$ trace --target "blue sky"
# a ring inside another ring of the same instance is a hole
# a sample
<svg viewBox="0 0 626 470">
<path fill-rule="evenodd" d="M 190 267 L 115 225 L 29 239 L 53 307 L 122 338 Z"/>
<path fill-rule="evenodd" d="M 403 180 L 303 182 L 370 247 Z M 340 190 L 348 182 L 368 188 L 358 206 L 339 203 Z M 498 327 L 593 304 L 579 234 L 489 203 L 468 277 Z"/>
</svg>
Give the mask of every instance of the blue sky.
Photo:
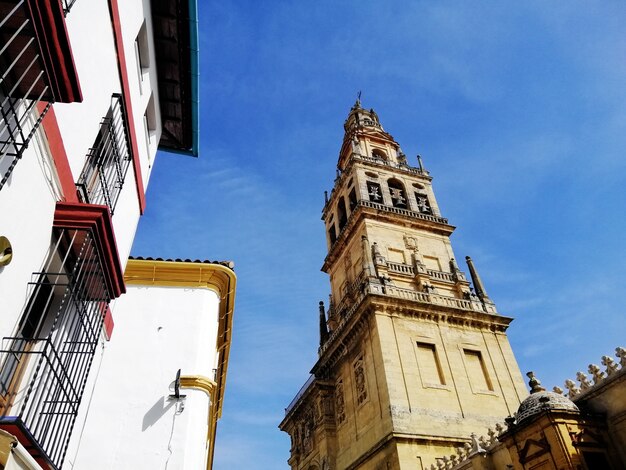
<svg viewBox="0 0 626 470">
<path fill-rule="evenodd" d="M 321 214 L 324 190 L 331 190 L 345 118 L 360 89 L 364 106 L 376 108 L 385 129 L 393 135 L 413 163 L 418 152 L 434 178 L 435 192 L 444 217 L 458 228 L 452 238 L 457 259 L 472 255 L 489 294 L 502 314 L 515 317 L 508 334 L 523 373 L 533 369 L 546 386 L 559 385 L 626 342 L 624 292 L 626 213 L 626 7 L 623 2 L 506 2 L 232 1 L 200 2 L 201 90 L 201 152 L 199 160 L 162 153 L 157 160 L 148 191 L 148 203 L 133 250 L 133 255 L 234 260 L 239 281 L 233 341 L 223 417 L 219 424 L 215 469 L 288 469 L 289 439 L 276 428 L 290 400 L 305 381 L 318 353 L 317 302 L 328 298 L 329 282 L 320 269 L 326 250 Z"/>
</svg>

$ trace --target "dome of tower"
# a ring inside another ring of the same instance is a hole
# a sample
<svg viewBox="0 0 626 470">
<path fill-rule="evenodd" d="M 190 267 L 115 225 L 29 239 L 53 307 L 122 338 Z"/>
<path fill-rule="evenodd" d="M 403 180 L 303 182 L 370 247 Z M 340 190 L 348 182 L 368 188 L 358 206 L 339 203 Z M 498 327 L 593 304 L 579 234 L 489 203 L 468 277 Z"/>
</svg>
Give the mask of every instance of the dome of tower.
<svg viewBox="0 0 626 470">
<path fill-rule="evenodd" d="M 541 385 L 540 381 L 536 379 L 533 372 L 528 372 L 527 375 L 530 379 L 529 384 L 531 387 L 531 393 L 520 405 L 517 412 L 516 419 L 517 424 L 519 424 L 543 411 L 548 410 L 579 411 L 578 407 L 566 396 L 545 390 Z"/>
</svg>

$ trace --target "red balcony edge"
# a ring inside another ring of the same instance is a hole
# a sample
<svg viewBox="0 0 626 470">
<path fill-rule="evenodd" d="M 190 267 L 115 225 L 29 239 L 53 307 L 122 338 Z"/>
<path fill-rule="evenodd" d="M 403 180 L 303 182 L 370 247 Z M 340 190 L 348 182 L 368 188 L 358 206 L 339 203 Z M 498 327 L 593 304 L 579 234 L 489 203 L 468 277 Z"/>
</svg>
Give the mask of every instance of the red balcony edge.
<svg viewBox="0 0 626 470">
<path fill-rule="evenodd" d="M 107 206 L 65 202 L 58 202 L 56 206 L 53 225 L 56 227 L 82 229 L 88 229 L 92 231 L 101 259 L 105 279 L 112 298 L 117 298 L 126 291 L 123 275 L 123 270 L 118 251 L 110 213 Z"/>
<path fill-rule="evenodd" d="M 73 57 L 70 41 L 68 35 L 63 8 L 60 0 L 27 0 L 27 6 L 33 25 L 41 53 L 49 83 L 55 101 L 68 103 L 73 102 L 81 102 L 83 98 Z"/>
</svg>

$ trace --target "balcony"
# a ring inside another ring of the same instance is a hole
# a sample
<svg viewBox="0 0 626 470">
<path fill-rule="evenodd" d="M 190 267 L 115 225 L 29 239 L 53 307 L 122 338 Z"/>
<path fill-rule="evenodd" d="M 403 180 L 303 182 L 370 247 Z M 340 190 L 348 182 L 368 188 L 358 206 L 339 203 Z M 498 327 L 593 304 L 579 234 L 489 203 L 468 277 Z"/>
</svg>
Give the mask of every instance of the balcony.
<svg viewBox="0 0 626 470">
<path fill-rule="evenodd" d="M 0 190 L 5 185 L 42 120 L 51 102 L 68 102 L 81 101 L 82 98 L 74 65 L 64 20 L 65 11 L 61 2 L 50 0 L 0 0 Z M 37 104 L 41 101 L 46 102 L 41 111 L 37 112 Z M 65 1 L 66 7 L 71 7 L 72 1 Z"/>
<path fill-rule="evenodd" d="M 109 209 L 112 216 L 124 184 L 125 178 L 132 159 L 126 114 L 121 95 L 114 94 L 111 101 L 111 105 L 106 115 L 102 120 L 100 129 L 93 146 L 89 151 L 85 164 L 77 183 L 77 187 L 81 201 L 88 204 L 106 205 Z"/>
<path fill-rule="evenodd" d="M 103 316 L 111 297 L 98 251 L 98 244 L 91 230 L 62 228 L 56 228 L 51 251 L 43 270 L 33 274 L 28 303 L 13 336 L 3 338 L 0 360 L 0 427 L 16 436 L 37 462 L 45 469 L 59 470 L 63 463 L 93 359 L 102 330 Z"/>
</svg>

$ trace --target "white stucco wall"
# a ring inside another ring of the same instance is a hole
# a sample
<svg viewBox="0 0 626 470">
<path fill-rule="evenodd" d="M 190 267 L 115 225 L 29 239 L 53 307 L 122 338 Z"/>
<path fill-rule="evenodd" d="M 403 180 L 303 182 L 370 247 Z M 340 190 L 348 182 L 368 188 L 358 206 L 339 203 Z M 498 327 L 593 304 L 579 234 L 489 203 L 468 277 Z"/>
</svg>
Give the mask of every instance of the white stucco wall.
<svg viewBox="0 0 626 470">
<path fill-rule="evenodd" d="M 51 169 L 51 163 L 46 145 L 45 136 L 42 132 L 38 132 L 24 153 L 7 182 L 0 192 L 0 235 L 7 237 L 12 245 L 13 257 L 10 264 L 0 268 L 0 297 L 2 304 L 0 319 L 0 337 L 11 336 L 27 300 L 30 291 L 28 284 L 32 279 L 33 272 L 40 270 L 49 249 L 57 188 Z"/>
<path fill-rule="evenodd" d="M 215 365 L 219 298 L 212 290 L 194 289 L 128 286 L 128 292 L 114 303 L 115 327 L 111 341 L 105 344 L 105 355 L 97 355 L 87 390 L 94 388 L 93 380 L 97 380 L 91 402 L 87 404 L 87 394 L 80 414 L 87 417 L 85 425 L 79 418 L 63 468 L 86 469 L 163 468 L 182 469 L 202 469 L 205 465 L 209 397 L 201 391 L 181 390 L 186 396 L 182 412 L 179 403 L 169 398 L 171 385 L 179 367 L 184 375 L 203 375 L 212 379 Z"/>
</svg>

